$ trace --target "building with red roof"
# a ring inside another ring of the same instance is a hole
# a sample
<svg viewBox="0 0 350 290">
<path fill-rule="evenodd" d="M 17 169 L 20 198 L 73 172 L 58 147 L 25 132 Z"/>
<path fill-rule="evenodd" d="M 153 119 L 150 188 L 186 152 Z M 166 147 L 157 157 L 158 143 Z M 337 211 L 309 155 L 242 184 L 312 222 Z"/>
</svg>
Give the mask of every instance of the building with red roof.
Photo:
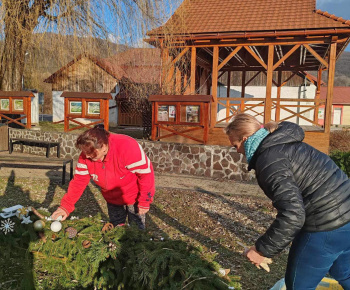
<svg viewBox="0 0 350 290">
<path fill-rule="evenodd" d="M 133 48 L 119 53 L 109 58 L 100 58 L 96 56 L 85 54 L 80 55 L 48 77 L 44 82 L 52 84 L 53 100 L 53 122 L 63 121 L 64 111 L 63 101 L 61 97 L 62 92 L 82 92 L 111 93 L 114 99 L 110 101 L 110 126 L 125 125 L 142 125 L 142 118 L 139 112 L 127 104 L 127 98 L 138 96 L 142 93 L 146 98 L 148 90 L 151 93 L 159 89 L 160 81 L 161 65 L 160 50 L 153 48 Z M 117 106 L 117 100 L 121 100 L 120 101 Z"/>
<path fill-rule="evenodd" d="M 324 152 L 328 152 L 331 121 L 335 63 L 350 40 L 350 21 L 316 9 L 316 0 L 258 0 L 185 0 L 165 24 L 148 32 L 146 41 L 161 50 L 163 69 L 161 84 L 163 95 L 189 94 L 196 95 L 211 94 L 213 98 L 210 117 L 209 144 L 229 145 L 227 138 L 222 132 L 222 126 L 239 112 L 246 112 L 258 117 L 262 122 L 290 120 L 296 118 L 308 122 L 305 141 Z M 314 98 L 303 101 L 297 96 L 282 96 L 283 88 L 293 75 L 315 71 L 317 86 Z M 266 75 L 266 84 L 263 97 L 259 98 L 259 103 L 252 104 L 246 93 L 246 88 L 253 79 L 262 74 Z M 240 72 L 241 89 L 239 98 L 230 96 L 229 88 L 226 96 L 219 96 L 218 79 L 225 77 L 228 85 L 236 72 Z M 322 73 L 328 72 L 327 99 L 320 99 Z M 325 120 L 323 124 L 318 123 L 318 108 L 325 106 Z M 218 110 L 220 106 L 225 107 L 227 112 L 224 118 L 218 118 Z M 171 140 L 163 138 L 159 129 L 153 136 L 154 140 Z M 183 128 L 174 126 L 171 130 L 176 130 L 183 135 Z M 286 118 L 283 113 L 289 112 Z M 276 88 L 276 96 L 272 94 Z M 253 72 L 253 76 L 248 75 Z"/>
<path fill-rule="evenodd" d="M 334 87 L 333 91 L 333 95 L 332 118 L 332 125 L 337 125 L 350 126 L 350 87 Z M 322 125 L 324 121 L 324 106 L 319 108 L 319 121 Z M 321 87 L 320 98 L 325 100 L 327 95 L 327 87 Z"/>
</svg>

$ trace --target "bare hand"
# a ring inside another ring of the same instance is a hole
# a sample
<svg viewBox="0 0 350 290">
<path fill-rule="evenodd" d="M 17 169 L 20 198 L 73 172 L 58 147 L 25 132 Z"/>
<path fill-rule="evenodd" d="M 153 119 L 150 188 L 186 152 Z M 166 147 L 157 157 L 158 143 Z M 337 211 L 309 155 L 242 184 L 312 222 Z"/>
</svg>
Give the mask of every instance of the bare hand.
<svg viewBox="0 0 350 290">
<path fill-rule="evenodd" d="M 51 217 L 53 220 L 57 220 L 59 216 L 63 216 L 62 217 L 61 221 L 64 221 L 68 216 L 67 212 L 63 209 L 59 207 L 51 216 Z"/>
<path fill-rule="evenodd" d="M 140 215 L 142 215 L 146 214 L 149 210 L 150 209 L 140 208 L 139 206 L 138 210 Z"/>
<path fill-rule="evenodd" d="M 256 250 L 255 246 L 250 247 L 245 253 L 246 256 L 251 262 L 253 264 L 259 269 L 261 267 L 267 271 L 268 272 L 270 271 L 270 267 L 267 265 L 272 263 L 272 260 L 263 256 Z"/>
</svg>

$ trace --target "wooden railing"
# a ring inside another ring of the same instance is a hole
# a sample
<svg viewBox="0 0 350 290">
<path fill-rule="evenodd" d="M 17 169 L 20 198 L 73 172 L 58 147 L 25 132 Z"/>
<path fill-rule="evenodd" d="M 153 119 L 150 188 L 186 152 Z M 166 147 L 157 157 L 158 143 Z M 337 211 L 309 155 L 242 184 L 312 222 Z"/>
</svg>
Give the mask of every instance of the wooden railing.
<svg viewBox="0 0 350 290">
<path fill-rule="evenodd" d="M 221 119 L 216 122 L 216 124 L 219 124 L 225 122 L 227 123 L 232 117 L 233 116 L 239 113 L 247 113 L 255 117 L 259 116 L 263 116 L 264 112 L 265 100 L 267 99 L 263 98 L 252 98 L 248 100 L 249 99 L 239 98 L 225 98 L 221 97 L 223 98 L 218 98 L 218 105 L 221 105 L 226 108 L 226 117 Z M 259 106 L 260 107 L 264 108 L 262 110 L 258 110 Z"/>
<path fill-rule="evenodd" d="M 319 108 L 325 106 L 326 101 L 321 99 L 309 99 L 287 98 L 271 98 L 271 112 L 274 110 L 275 115 L 271 114 L 273 120 L 279 122 L 289 120 L 295 117 L 302 119 L 314 126 L 322 127 L 314 117 L 315 114 L 311 114 L 309 118 L 303 115 L 304 114 L 313 110 L 318 111 Z M 217 125 L 223 123 L 228 123 L 233 116 L 239 113 L 247 113 L 255 117 L 259 116 L 264 117 L 265 104 L 266 100 L 265 98 L 252 98 L 248 99 L 244 98 L 222 98 L 218 98 L 218 106 L 220 105 L 227 109 L 225 118 L 222 118 L 216 122 Z"/>
<path fill-rule="evenodd" d="M 297 117 L 306 121 L 310 123 L 315 126 L 322 127 L 322 125 L 317 123 L 319 121 L 314 119 L 314 114 L 311 114 L 312 118 L 308 118 L 302 115 L 313 110 L 318 111 L 319 107 L 325 105 L 326 101 L 321 99 L 309 99 L 287 98 L 280 99 L 272 98 L 272 107 L 281 113 L 283 111 L 289 113 L 290 115 L 285 117 L 281 117 L 274 121 L 285 121 L 290 119 L 294 117 Z M 297 104 L 284 104 L 285 102 L 295 103 Z M 292 108 L 297 108 L 297 112 L 293 111 Z"/>
</svg>

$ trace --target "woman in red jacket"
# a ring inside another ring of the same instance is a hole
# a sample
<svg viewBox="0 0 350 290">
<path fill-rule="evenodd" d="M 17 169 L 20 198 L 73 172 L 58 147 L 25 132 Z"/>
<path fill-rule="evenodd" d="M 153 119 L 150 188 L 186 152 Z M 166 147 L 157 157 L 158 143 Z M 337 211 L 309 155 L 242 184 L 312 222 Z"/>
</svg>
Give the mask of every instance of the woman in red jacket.
<svg viewBox="0 0 350 290">
<path fill-rule="evenodd" d="M 74 177 L 70 183 L 67 192 L 62 199 L 60 206 L 52 215 L 52 219 L 57 219 L 60 215 L 64 221 L 75 208 L 74 205 L 78 201 L 91 178 L 101 189 L 101 193 L 107 202 L 108 212 L 110 218 L 110 222 L 114 225 L 123 225 L 126 221 L 127 216 L 130 223 L 135 222 L 141 230 L 145 228 L 145 215 L 149 210 L 150 204 L 152 203 L 155 190 L 154 173 L 152 164 L 137 141 L 128 136 L 119 134 L 112 134 L 100 127 L 95 127 L 86 131 L 79 136 L 76 143 L 76 147 L 82 151 L 77 164 Z"/>
</svg>

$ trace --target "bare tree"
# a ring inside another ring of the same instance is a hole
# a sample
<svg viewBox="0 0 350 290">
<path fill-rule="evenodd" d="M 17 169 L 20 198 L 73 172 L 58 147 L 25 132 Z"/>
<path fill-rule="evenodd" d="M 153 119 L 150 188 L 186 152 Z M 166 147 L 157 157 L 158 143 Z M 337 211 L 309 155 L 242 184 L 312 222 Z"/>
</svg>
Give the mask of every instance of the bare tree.
<svg viewBox="0 0 350 290">
<path fill-rule="evenodd" d="M 74 45 L 79 47 L 79 37 L 95 39 L 110 39 L 111 35 L 130 43 L 132 39 L 141 39 L 145 31 L 162 24 L 163 20 L 160 12 L 168 9 L 169 2 L 165 5 L 167 1 L 155 0 L 41 0 L 2 0 L 0 4 L 0 21 L 3 43 L 0 65 L 0 90 L 21 90 L 26 56 L 29 47 L 36 44 L 32 44 L 33 34 L 35 33 L 44 35 L 47 31 L 59 35 L 70 35 L 76 38 Z M 61 48 L 55 48 L 51 53 L 59 54 Z"/>
</svg>

